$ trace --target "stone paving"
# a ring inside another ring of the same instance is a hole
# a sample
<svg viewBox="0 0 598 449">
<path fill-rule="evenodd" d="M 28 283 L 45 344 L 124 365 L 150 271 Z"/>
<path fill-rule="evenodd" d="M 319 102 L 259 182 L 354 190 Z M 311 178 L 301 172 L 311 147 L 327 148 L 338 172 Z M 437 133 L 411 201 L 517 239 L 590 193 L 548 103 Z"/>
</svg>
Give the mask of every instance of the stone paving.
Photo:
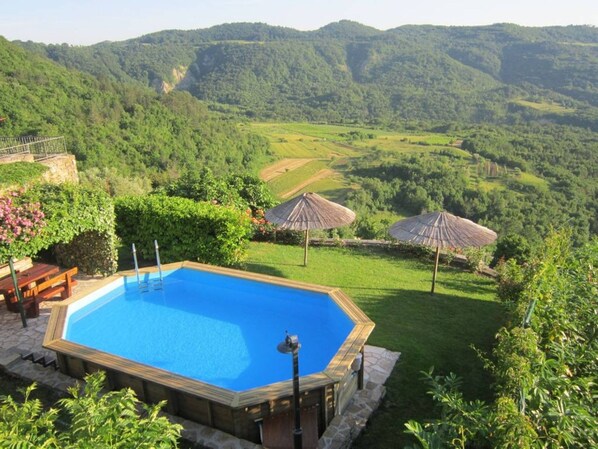
<svg viewBox="0 0 598 449">
<path fill-rule="evenodd" d="M 42 343 L 53 302 L 41 302 L 39 318 L 27 319 L 28 328 L 23 328 L 19 314 L 9 312 L 4 305 L 0 303 L 0 369 L 65 392 L 68 387 L 76 384 L 76 380 L 57 371 L 50 367 L 45 368 L 30 361 L 21 360 L 20 354 L 30 352 L 52 358 L 55 354 L 42 348 Z M 334 418 L 320 439 L 318 449 L 340 449 L 350 447 L 351 443 L 365 427 L 370 416 L 379 405 L 385 394 L 384 384 L 401 354 L 381 348 L 365 345 L 364 389 L 356 392 L 352 400 L 342 414 Z M 173 421 L 183 425 L 183 437 L 206 447 L 216 449 L 261 449 L 261 445 L 238 439 L 226 433 L 177 417 L 166 415 Z M 74 294 L 90 287 L 101 278 L 77 275 L 78 285 L 74 287 Z"/>
</svg>

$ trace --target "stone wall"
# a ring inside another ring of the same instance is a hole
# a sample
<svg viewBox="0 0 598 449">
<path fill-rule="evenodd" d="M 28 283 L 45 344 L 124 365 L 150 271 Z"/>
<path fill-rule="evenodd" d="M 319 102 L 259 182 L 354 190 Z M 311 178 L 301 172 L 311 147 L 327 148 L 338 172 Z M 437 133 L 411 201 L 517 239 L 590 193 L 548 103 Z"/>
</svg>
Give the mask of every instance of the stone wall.
<svg viewBox="0 0 598 449">
<path fill-rule="evenodd" d="M 58 184 L 66 182 L 78 183 L 79 181 L 75 156 L 70 154 L 62 154 L 47 158 L 38 162 L 49 167 L 49 170 L 46 171 L 43 176 L 43 180 L 47 182 Z"/>
</svg>

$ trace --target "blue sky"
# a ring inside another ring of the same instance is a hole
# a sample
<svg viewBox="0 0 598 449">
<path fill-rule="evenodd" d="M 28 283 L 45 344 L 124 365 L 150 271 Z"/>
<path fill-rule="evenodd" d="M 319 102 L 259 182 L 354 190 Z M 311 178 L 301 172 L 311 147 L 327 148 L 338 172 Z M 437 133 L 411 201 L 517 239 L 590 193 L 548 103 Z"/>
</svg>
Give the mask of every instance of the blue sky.
<svg viewBox="0 0 598 449">
<path fill-rule="evenodd" d="M 191 29 L 206 28 L 217 24 L 235 22 L 261 22 L 304 30 L 313 30 L 329 23 L 344 19 L 354 20 L 383 30 L 406 24 L 467 25 L 485 25 L 494 23 L 507 22 L 530 26 L 581 24 L 598 26 L 598 0 L 408 0 L 184 0 L 0 0 L 0 34 L 10 40 L 29 40 L 48 43 L 67 43 L 75 45 L 85 45 L 107 40 L 118 41 L 165 29 Z"/>
</svg>

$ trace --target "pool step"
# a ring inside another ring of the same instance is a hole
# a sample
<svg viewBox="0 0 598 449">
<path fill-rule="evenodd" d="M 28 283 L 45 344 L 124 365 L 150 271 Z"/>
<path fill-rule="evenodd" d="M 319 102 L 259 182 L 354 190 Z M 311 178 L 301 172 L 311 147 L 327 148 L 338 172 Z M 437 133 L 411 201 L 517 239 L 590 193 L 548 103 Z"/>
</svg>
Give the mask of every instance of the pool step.
<svg viewBox="0 0 598 449">
<path fill-rule="evenodd" d="M 163 283 L 162 279 L 154 279 L 150 281 L 142 281 L 138 283 L 138 287 L 140 291 L 140 292 L 145 293 L 151 290 L 159 290 L 163 289 Z"/>
<path fill-rule="evenodd" d="M 46 356 L 40 354 L 36 354 L 32 352 L 27 352 L 25 353 L 21 353 L 21 360 L 29 360 L 36 364 L 40 364 L 45 368 L 51 366 L 56 370 L 58 370 L 58 366 L 57 362 L 55 358 L 46 358 Z"/>
</svg>

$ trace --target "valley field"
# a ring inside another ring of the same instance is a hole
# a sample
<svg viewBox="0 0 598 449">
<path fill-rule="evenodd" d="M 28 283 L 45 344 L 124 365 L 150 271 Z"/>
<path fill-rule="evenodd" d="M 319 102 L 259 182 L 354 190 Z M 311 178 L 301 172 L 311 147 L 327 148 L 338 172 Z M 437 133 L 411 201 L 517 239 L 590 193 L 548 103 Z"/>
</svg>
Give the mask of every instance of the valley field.
<svg viewBox="0 0 598 449">
<path fill-rule="evenodd" d="M 449 157 L 452 164 L 467 173 L 470 184 L 483 190 L 504 189 L 507 181 L 514 181 L 524 185 L 546 187 L 546 182 L 530 173 L 519 173 L 492 162 L 474 156 L 460 148 L 461 140 L 459 136 L 439 133 L 402 133 L 362 127 L 301 123 L 251 123 L 241 128 L 260 135 L 267 139 L 277 160 L 263 167 L 260 172 L 261 179 L 268 183 L 274 194 L 282 200 L 309 191 L 315 192 L 332 200 L 344 203 L 348 192 L 360 189 L 361 185 L 351 178 L 351 171 L 366 159 L 368 168 L 387 162 L 393 162 L 398 157 L 406 155 L 426 155 L 432 157 Z"/>
</svg>

